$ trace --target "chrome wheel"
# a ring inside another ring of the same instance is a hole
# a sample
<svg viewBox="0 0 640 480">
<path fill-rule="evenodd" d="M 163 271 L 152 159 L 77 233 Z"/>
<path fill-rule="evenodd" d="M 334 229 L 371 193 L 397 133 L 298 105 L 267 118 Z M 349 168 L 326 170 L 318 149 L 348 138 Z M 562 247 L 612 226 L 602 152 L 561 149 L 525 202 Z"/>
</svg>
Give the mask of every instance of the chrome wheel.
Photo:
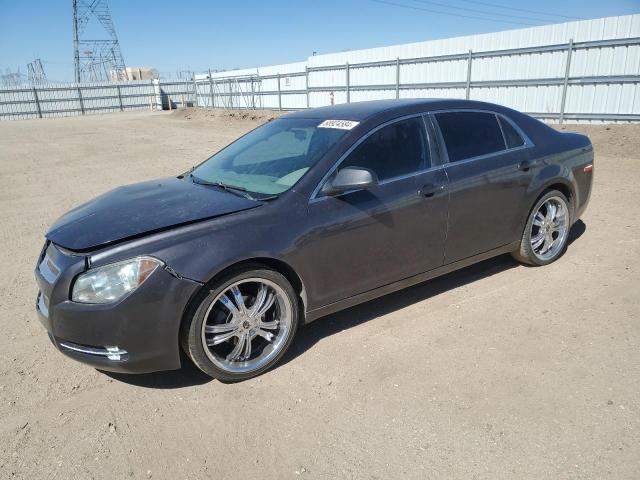
<svg viewBox="0 0 640 480">
<path fill-rule="evenodd" d="M 283 347 L 291 329 L 293 306 L 282 288 L 270 280 L 263 278 L 247 278 L 231 284 L 211 302 L 206 312 L 202 323 L 201 340 L 206 354 L 217 367 L 229 373 L 246 373 L 259 369 L 273 359 Z"/>
<path fill-rule="evenodd" d="M 558 196 L 554 196 L 547 199 L 538 209 L 534 216 L 531 228 L 530 241 L 532 250 L 534 254 L 539 260 L 546 261 L 556 257 L 563 250 L 568 231 L 568 207 L 566 201 L 562 198 Z"/>
</svg>

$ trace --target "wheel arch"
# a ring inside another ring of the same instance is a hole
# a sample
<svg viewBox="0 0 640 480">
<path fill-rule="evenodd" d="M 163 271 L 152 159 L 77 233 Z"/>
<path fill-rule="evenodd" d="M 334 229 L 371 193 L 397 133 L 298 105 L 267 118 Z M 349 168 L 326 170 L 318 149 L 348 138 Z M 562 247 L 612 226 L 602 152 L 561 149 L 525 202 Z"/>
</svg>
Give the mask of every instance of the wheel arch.
<svg viewBox="0 0 640 480">
<path fill-rule="evenodd" d="M 529 214 L 539 199 L 549 191 L 556 190 L 562 193 L 566 197 L 569 202 L 569 205 L 571 209 L 571 216 L 573 219 L 576 203 L 575 188 L 567 179 L 554 179 L 547 182 L 539 189 L 539 193 L 531 204 L 528 214 Z"/>
<path fill-rule="evenodd" d="M 271 257 L 252 257 L 235 262 L 225 267 L 214 275 L 192 294 L 184 310 L 181 322 L 181 326 L 185 324 L 192 311 L 196 308 L 201 295 L 211 287 L 218 279 L 226 274 L 230 271 L 244 267 L 267 268 L 271 269 L 283 275 L 292 286 L 297 296 L 300 318 L 304 325 L 306 314 L 307 298 L 304 284 L 301 278 L 295 270 L 287 263 L 281 260 Z"/>
<path fill-rule="evenodd" d="M 523 233 L 530 215 L 537 202 L 549 191 L 554 190 L 558 190 L 566 197 L 569 202 L 569 206 L 571 210 L 571 218 L 573 219 L 576 206 L 575 188 L 570 181 L 561 177 L 557 177 L 548 180 L 538 185 L 533 192 L 530 192 L 529 200 L 525 206 L 523 206 L 524 210 L 520 224 L 520 228 L 518 230 L 520 236 Z"/>
</svg>

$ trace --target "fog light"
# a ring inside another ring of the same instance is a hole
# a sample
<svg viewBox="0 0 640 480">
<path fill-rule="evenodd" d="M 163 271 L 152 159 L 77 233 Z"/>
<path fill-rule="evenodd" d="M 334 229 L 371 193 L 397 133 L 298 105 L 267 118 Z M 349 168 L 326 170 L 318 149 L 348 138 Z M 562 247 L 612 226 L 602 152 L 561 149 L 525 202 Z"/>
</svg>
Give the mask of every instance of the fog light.
<svg viewBox="0 0 640 480">
<path fill-rule="evenodd" d="M 107 358 L 110 360 L 120 361 L 121 359 L 121 355 L 126 354 L 126 351 L 122 350 L 120 350 L 118 346 L 115 346 L 111 347 L 106 347 L 107 353 L 108 351 Z"/>
<path fill-rule="evenodd" d="M 77 344 L 67 341 L 62 341 L 56 340 L 56 345 L 63 349 L 88 355 L 103 357 L 113 361 L 125 361 L 128 357 L 128 353 L 127 351 L 116 346 L 108 347 L 94 347 Z"/>
</svg>

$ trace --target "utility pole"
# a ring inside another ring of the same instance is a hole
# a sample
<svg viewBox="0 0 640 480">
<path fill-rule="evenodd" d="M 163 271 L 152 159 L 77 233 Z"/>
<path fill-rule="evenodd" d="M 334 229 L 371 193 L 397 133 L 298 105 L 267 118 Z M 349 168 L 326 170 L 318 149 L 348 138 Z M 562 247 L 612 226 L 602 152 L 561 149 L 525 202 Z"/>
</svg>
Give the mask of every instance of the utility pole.
<svg viewBox="0 0 640 480">
<path fill-rule="evenodd" d="M 78 28 L 77 5 L 77 0 L 73 0 L 73 36 L 74 58 L 74 78 L 76 83 L 80 83 L 80 68 L 79 47 Z"/>
</svg>

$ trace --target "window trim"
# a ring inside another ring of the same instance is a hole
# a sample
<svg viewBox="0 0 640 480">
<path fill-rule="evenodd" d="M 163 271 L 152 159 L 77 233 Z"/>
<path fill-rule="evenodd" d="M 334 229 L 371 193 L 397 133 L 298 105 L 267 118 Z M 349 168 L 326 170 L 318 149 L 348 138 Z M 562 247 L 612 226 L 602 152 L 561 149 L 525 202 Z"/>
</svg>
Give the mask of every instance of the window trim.
<svg viewBox="0 0 640 480">
<path fill-rule="evenodd" d="M 441 153 L 444 165 L 456 165 L 489 158 L 507 153 L 511 153 L 523 149 L 534 147 L 535 145 L 526 134 L 512 119 L 501 113 L 490 110 L 480 109 L 463 108 L 461 109 L 450 109 L 436 110 L 428 112 L 432 119 L 432 122 L 437 133 L 441 147 Z M 487 113 L 495 116 L 503 138 L 505 149 L 498 151 L 454 161 L 450 161 L 448 151 L 436 114 L 443 113 L 455 113 L 457 112 Z M 524 140 L 524 144 L 520 146 L 512 148 L 507 148 L 507 142 L 499 119 L 503 119 L 509 123 Z"/>
<path fill-rule="evenodd" d="M 521 147 L 526 145 L 527 143 L 526 137 L 517 129 L 511 121 L 504 116 L 496 113 L 495 115 L 502 133 L 505 144 L 506 150 L 514 150 Z M 523 141 L 523 144 L 516 147 L 510 148 L 508 147 L 508 143 L 506 135 L 504 129 L 503 124 L 503 120 L 505 121 L 514 128 L 514 130 L 520 137 Z"/>
<path fill-rule="evenodd" d="M 381 129 L 394 123 L 418 117 L 421 117 L 427 143 L 424 147 L 429 156 L 431 167 L 421 169 L 414 172 L 389 178 L 379 182 L 378 185 L 384 185 L 393 182 L 413 177 L 435 169 L 443 167 L 443 163 L 440 162 L 435 166 L 434 161 L 432 145 L 438 141 L 432 137 L 432 133 L 426 121 L 426 117 L 429 112 L 421 112 L 402 116 L 392 119 L 373 128 L 364 134 L 338 159 L 317 184 L 310 198 L 309 203 L 313 203 L 328 198 L 334 198 L 330 196 L 318 196 L 322 188 L 328 179 L 338 168 L 347 157 L 362 143 L 372 135 Z M 354 192 L 359 190 L 346 191 L 345 194 Z"/>
</svg>

